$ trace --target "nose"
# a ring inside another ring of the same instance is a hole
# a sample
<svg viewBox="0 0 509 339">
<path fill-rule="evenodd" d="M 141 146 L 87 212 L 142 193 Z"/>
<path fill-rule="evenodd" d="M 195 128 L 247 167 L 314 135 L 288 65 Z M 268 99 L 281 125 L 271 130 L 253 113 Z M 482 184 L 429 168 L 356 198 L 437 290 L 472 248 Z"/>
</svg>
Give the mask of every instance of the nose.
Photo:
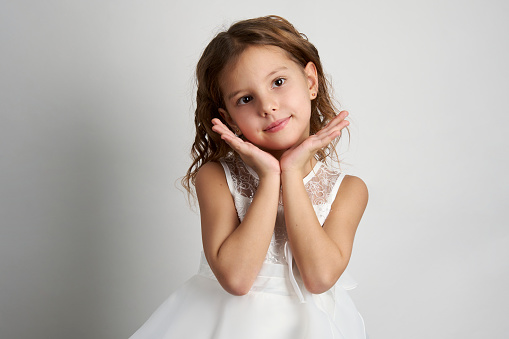
<svg viewBox="0 0 509 339">
<path fill-rule="evenodd" d="M 261 102 L 261 108 L 260 112 L 262 116 L 266 116 L 272 114 L 278 110 L 279 106 L 277 101 L 274 95 L 268 94 L 260 98 Z"/>
</svg>

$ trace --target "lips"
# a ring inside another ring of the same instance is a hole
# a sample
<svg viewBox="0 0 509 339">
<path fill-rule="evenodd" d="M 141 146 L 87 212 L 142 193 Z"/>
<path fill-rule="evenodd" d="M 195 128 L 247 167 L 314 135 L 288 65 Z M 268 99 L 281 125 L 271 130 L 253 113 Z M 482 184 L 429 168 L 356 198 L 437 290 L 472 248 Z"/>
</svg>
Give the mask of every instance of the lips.
<svg viewBox="0 0 509 339">
<path fill-rule="evenodd" d="M 273 133 L 281 130 L 287 125 L 290 120 L 291 117 L 286 117 L 288 118 L 281 119 L 276 121 L 272 123 L 263 130 L 266 132 Z"/>
</svg>

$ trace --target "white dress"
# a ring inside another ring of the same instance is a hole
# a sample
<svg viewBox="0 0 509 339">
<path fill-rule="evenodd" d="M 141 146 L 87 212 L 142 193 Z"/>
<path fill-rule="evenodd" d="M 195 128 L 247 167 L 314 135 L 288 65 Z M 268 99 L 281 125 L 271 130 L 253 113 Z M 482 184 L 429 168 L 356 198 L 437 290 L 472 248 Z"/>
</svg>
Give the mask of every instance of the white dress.
<svg viewBox="0 0 509 339">
<path fill-rule="evenodd" d="M 198 273 L 187 281 L 168 298 L 152 315 L 130 339 L 328 339 L 363 339 L 367 338 L 363 320 L 346 291 L 355 288 L 357 284 L 345 271 L 335 285 L 323 294 L 312 294 L 306 290 L 292 258 L 292 253 L 288 244 L 282 204 L 280 199 L 274 233 L 263 265 L 250 291 L 245 296 L 234 296 L 225 291 L 217 281 L 208 264 L 203 253 Z M 334 170 L 323 163 L 319 161 L 313 169 L 303 180 L 319 221 L 323 225 L 333 202 L 344 174 Z M 226 175 L 229 188 L 232 194 L 239 219 L 242 220 L 251 202 L 259 182 L 257 174 L 238 157 L 231 157 L 220 160 Z"/>
</svg>

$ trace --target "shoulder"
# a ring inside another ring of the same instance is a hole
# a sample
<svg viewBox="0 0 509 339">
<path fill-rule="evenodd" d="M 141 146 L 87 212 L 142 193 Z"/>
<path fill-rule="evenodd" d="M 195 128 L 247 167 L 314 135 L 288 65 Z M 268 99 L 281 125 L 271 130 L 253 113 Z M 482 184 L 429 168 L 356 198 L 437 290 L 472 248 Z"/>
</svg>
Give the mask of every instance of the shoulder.
<svg viewBox="0 0 509 339">
<path fill-rule="evenodd" d="M 196 192 L 201 213 L 202 215 L 206 211 L 217 211 L 217 208 L 222 207 L 226 201 L 232 201 L 232 196 L 228 184 L 225 172 L 222 166 L 219 162 L 208 162 L 199 169 L 197 174 L 195 184 Z"/>
<path fill-rule="evenodd" d="M 346 175 L 341 182 L 335 201 L 335 203 L 347 203 L 350 205 L 355 205 L 362 209 L 363 211 L 366 206 L 369 196 L 367 186 L 364 181 L 360 178 L 355 176 L 350 175 Z"/>
<path fill-rule="evenodd" d="M 197 193 L 201 188 L 214 186 L 219 185 L 226 184 L 226 178 L 224 170 L 222 165 L 218 162 L 213 162 L 211 161 L 201 166 L 196 175 L 196 185 Z"/>
<path fill-rule="evenodd" d="M 346 191 L 358 194 L 366 197 L 366 200 L 368 197 L 368 191 L 367 186 L 364 181 L 360 178 L 355 176 L 349 175 L 345 175 L 341 183 L 339 190 L 342 191 Z"/>
<path fill-rule="evenodd" d="M 202 180 L 207 178 L 210 176 L 212 176 L 223 173 L 224 175 L 224 171 L 222 166 L 219 162 L 211 161 L 210 161 L 201 166 L 198 171 L 196 175 L 196 180 Z"/>
</svg>

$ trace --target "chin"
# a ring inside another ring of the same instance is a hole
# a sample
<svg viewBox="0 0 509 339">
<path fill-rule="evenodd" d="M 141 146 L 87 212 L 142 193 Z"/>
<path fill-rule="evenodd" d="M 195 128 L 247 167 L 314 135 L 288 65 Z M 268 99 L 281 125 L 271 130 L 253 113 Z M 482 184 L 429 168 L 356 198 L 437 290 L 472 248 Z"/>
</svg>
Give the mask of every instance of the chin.
<svg viewBox="0 0 509 339">
<path fill-rule="evenodd" d="M 277 158 L 278 158 L 285 152 L 291 148 L 291 146 L 284 146 L 286 147 L 281 147 L 266 149 L 261 149 L 273 155 Z"/>
</svg>

